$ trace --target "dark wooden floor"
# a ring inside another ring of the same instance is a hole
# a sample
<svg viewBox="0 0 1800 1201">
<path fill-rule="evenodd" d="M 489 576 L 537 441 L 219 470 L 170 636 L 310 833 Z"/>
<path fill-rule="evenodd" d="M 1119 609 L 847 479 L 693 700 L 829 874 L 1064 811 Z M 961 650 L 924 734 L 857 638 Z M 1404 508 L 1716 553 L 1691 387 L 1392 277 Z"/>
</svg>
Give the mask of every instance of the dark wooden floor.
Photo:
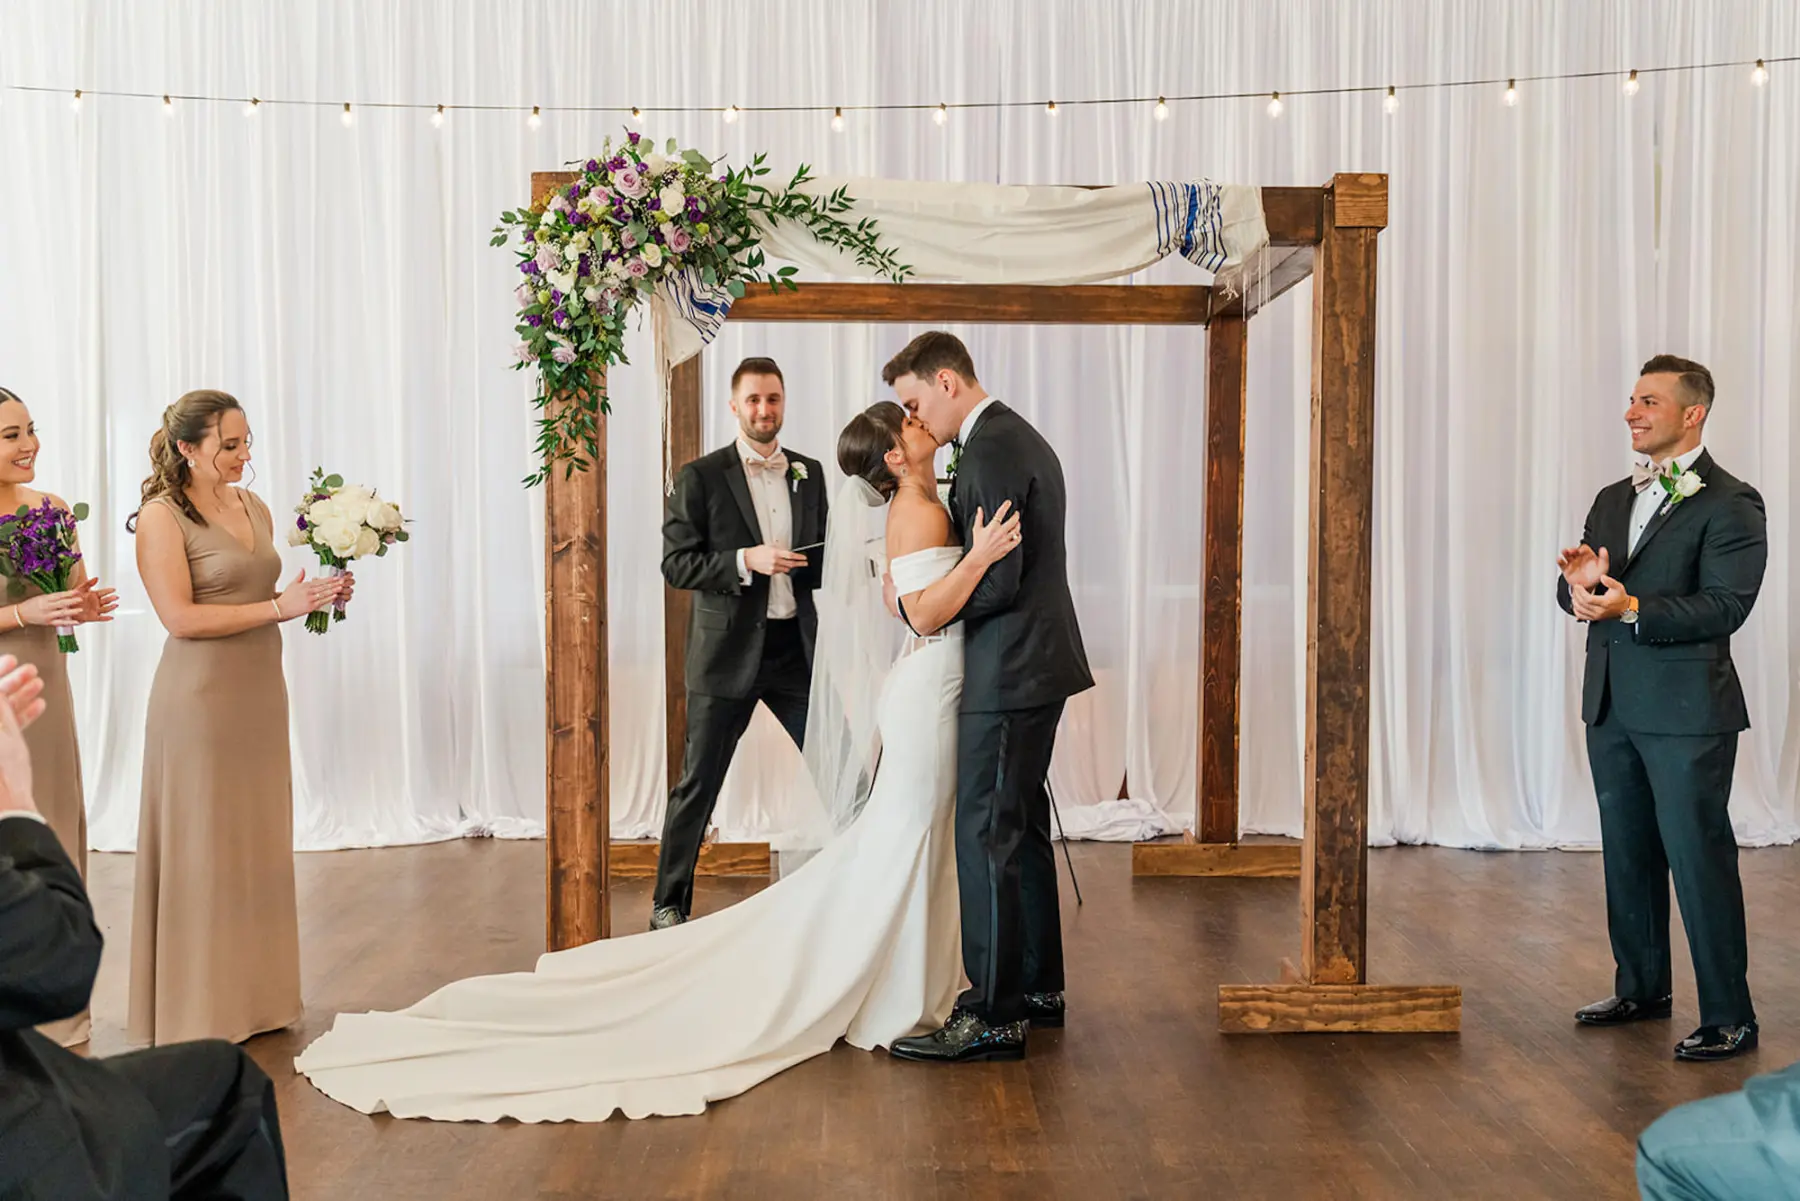
<svg viewBox="0 0 1800 1201">
<path fill-rule="evenodd" d="M 1673 1063 L 1669 1047 L 1696 1023 L 1686 954 L 1679 955 L 1677 1020 L 1615 1031 L 1577 1030 L 1569 1011 L 1610 991 L 1598 855 L 1375 851 L 1371 962 L 1378 981 L 1462 984 L 1467 1003 L 1461 1036 L 1222 1037 L 1215 1032 L 1217 984 L 1275 980 L 1282 959 L 1297 956 L 1297 890 L 1292 881 L 1131 880 L 1125 846 L 1076 845 L 1087 906 L 1077 911 L 1064 884 L 1072 1025 L 1035 1037 L 1026 1063 L 931 1069 L 841 1047 L 699 1117 L 590 1125 L 484 1126 L 370 1119 L 327 1101 L 291 1072 L 291 1057 L 343 1010 L 398 1007 L 463 974 L 529 968 L 542 944 L 542 843 L 463 842 L 428 847 L 302 855 L 298 862 L 307 1013 L 303 1027 L 256 1040 L 250 1049 L 278 1081 L 296 1199 L 514 1201 L 532 1198 L 1080 1198 L 1631 1198 L 1634 1137 L 1659 1112 L 1800 1058 L 1800 927 L 1800 848 L 1745 853 L 1754 987 L 1765 1028 L 1761 1052 L 1735 1064 L 1704 1066 Z M 110 940 L 96 1001 L 98 1052 L 122 1050 L 131 857 L 93 855 L 94 895 Z M 637 929 L 647 917 L 647 889 L 629 885 L 615 911 L 618 929 Z M 720 907 L 755 884 L 703 882 L 701 908 Z"/>
</svg>

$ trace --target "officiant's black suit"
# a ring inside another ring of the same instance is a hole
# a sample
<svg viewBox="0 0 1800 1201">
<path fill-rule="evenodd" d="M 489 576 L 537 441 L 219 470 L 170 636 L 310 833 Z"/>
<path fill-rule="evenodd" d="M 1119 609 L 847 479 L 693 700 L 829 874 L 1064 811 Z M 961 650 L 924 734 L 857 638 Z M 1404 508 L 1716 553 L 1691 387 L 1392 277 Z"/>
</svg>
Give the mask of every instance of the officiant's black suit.
<svg viewBox="0 0 1800 1201">
<path fill-rule="evenodd" d="M 1727 812 L 1739 733 L 1750 726 L 1745 701 L 1730 651 L 1730 636 L 1743 625 L 1757 598 L 1768 556 L 1764 504 L 1755 489 L 1727 473 L 1704 451 L 1691 466 L 1706 486 L 1650 519 L 1633 555 L 1628 544 L 1635 491 L 1629 478 L 1601 490 L 1587 518 L 1583 541 L 1595 550 L 1607 549 L 1613 575 L 1640 604 L 1636 625 L 1610 619 L 1588 627 L 1583 716 L 1601 820 L 1609 931 L 1617 967 L 1615 995 L 1640 1002 L 1672 994 L 1668 880 L 1672 877 L 1694 961 L 1702 1026 L 1738 1026 L 1755 1018 L 1748 988 L 1745 921 L 1735 839 Z M 1568 583 L 1558 576 L 1558 603 L 1572 612 Z"/>
<path fill-rule="evenodd" d="M 982 411 L 959 453 L 950 491 L 950 510 L 967 549 L 978 510 L 989 520 L 1005 500 L 1021 515 L 1022 546 L 990 567 L 962 610 L 965 663 L 959 733 L 956 843 L 965 972 L 972 983 L 957 1002 L 993 1026 L 1025 1018 L 1025 994 L 1062 992 L 1064 986 L 1059 904 L 1046 779 L 1057 729 L 1066 699 L 1093 686 L 1069 586 L 1065 535 L 1067 496 L 1061 464 L 1048 442 L 1018 414 L 996 401 Z"/>
<path fill-rule="evenodd" d="M 131 1201 L 176 1198 L 276 1200 L 288 1196 L 273 1090 L 269 1079 L 238 1047 L 216 1041 L 175 1044 L 106 1059 L 83 1059 L 32 1030 L 33 1026 L 79 1014 L 88 1004 L 103 944 L 79 875 L 46 825 L 17 816 L 0 819 L 0 1197 L 9 1201 Z"/>
<path fill-rule="evenodd" d="M 653 903 L 689 914 L 698 855 L 731 759 L 759 701 L 767 705 L 798 746 L 804 740 L 817 621 L 813 595 L 822 580 L 823 548 L 806 551 L 808 566 L 791 574 L 797 614 L 791 620 L 768 619 L 770 576 L 752 573 L 748 586 L 741 582 L 736 552 L 764 543 L 740 450 L 735 442 L 686 465 L 680 472 L 664 516 L 662 573 L 669 586 L 695 592 L 686 652 L 687 725 L 682 776 L 669 796 Z M 818 461 L 784 448 L 789 464 L 800 464 L 805 478 L 787 481 L 793 548 L 810 547 L 824 542 L 828 510 L 823 471 Z"/>
</svg>

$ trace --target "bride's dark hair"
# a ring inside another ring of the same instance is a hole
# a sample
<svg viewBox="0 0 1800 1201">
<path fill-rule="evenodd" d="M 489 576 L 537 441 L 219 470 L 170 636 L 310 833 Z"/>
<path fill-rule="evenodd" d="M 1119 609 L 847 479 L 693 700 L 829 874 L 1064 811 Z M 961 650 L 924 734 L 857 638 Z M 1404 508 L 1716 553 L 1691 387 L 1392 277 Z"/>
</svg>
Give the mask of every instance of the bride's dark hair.
<svg viewBox="0 0 1800 1201">
<path fill-rule="evenodd" d="M 897 489 L 898 481 L 885 461 L 885 456 L 898 445 L 906 415 L 904 409 L 896 403 L 884 401 L 870 407 L 852 419 L 841 432 L 837 448 L 838 463 L 844 474 L 862 478 L 884 497 L 891 497 Z"/>
</svg>

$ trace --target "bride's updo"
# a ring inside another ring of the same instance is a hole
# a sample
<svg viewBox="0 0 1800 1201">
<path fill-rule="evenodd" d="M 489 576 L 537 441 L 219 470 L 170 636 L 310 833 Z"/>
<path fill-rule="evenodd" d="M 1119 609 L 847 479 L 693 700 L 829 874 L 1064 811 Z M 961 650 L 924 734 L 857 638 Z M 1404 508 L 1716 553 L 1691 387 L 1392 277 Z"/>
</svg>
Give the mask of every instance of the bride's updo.
<svg viewBox="0 0 1800 1201">
<path fill-rule="evenodd" d="M 884 497 L 891 497 L 898 487 L 898 481 L 885 460 L 887 454 L 899 444 L 906 413 L 897 403 L 884 401 L 870 407 L 852 419 L 840 434 L 837 450 L 839 467 L 848 476 L 860 477 Z"/>
</svg>

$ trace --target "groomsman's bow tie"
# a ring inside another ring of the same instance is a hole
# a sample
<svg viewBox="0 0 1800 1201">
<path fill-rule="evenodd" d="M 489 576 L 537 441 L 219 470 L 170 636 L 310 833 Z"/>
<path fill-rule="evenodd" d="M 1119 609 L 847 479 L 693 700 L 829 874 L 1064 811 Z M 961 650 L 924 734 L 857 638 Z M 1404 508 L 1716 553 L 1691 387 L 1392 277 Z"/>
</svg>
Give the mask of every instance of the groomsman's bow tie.
<svg viewBox="0 0 1800 1201">
<path fill-rule="evenodd" d="M 1653 462 L 1641 462 L 1633 464 L 1631 480 L 1635 491 L 1641 493 L 1663 474 L 1662 469 Z"/>
<path fill-rule="evenodd" d="M 766 458 L 757 456 L 745 456 L 744 461 L 747 472 L 752 474 L 768 471 L 783 473 L 788 469 L 788 460 L 784 452 L 778 451 Z"/>
</svg>

